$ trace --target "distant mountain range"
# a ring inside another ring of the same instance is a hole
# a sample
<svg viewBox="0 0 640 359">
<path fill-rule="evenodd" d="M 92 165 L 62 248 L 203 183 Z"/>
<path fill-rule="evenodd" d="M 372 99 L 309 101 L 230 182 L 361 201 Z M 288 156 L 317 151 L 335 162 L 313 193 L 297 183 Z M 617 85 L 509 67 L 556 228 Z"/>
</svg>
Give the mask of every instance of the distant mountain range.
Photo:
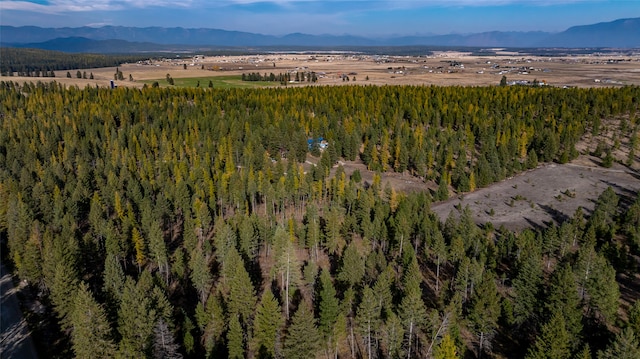
<svg viewBox="0 0 640 359">
<path fill-rule="evenodd" d="M 100 53 L 115 52 L 166 51 L 208 49 L 215 47 L 269 47 L 288 46 L 315 47 L 400 46 L 423 46 L 541 48 L 555 47 L 572 48 L 640 48 L 640 18 L 632 18 L 603 23 L 572 27 L 560 33 L 534 32 L 503 32 L 499 31 L 470 34 L 433 35 L 425 36 L 403 36 L 383 38 L 374 38 L 346 35 L 313 35 L 298 33 L 278 36 L 214 29 L 197 29 L 154 27 L 143 28 L 115 26 L 68 28 L 53 28 L 0 26 L 0 45 L 14 47 L 27 47 L 70 52 L 96 52 Z"/>
<path fill-rule="evenodd" d="M 544 43 L 549 47 L 602 47 L 625 48 L 640 48 L 640 18 L 631 18 L 629 19 L 621 19 L 614 21 L 581 26 L 572 27 L 560 33 L 555 34 L 546 39 Z"/>
</svg>

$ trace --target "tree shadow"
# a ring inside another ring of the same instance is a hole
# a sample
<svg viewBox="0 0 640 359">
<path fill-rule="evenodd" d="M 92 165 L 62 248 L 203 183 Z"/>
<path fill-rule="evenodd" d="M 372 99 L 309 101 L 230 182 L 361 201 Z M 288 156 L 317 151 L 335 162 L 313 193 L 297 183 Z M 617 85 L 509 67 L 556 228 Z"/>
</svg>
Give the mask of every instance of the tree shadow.
<svg viewBox="0 0 640 359">
<path fill-rule="evenodd" d="M 541 231 L 547 227 L 547 222 L 546 224 L 543 220 L 543 224 L 541 224 L 527 217 L 524 217 L 525 221 L 529 224 L 530 227 L 537 231 Z"/>
<path fill-rule="evenodd" d="M 627 166 L 628 171 L 627 173 L 636 179 L 640 180 L 640 172 L 636 170 L 632 169 L 628 167 Z"/>
<path fill-rule="evenodd" d="M 564 223 L 566 221 L 570 219 L 570 217 L 564 213 L 550 206 L 538 203 L 537 205 L 544 211 L 551 216 L 552 219 L 558 224 Z"/>
<path fill-rule="evenodd" d="M 262 271 L 261 266 L 259 260 L 259 256 L 257 255 L 252 259 L 242 252 L 242 257 L 245 264 L 245 268 L 249 274 L 251 281 L 255 288 L 262 288 Z"/>
</svg>

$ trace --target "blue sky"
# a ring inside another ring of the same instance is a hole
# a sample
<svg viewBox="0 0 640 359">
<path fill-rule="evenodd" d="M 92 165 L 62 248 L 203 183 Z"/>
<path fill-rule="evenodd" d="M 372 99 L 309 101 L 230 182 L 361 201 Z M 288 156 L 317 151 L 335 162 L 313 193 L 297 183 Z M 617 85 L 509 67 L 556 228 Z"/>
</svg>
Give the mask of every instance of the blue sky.
<svg viewBox="0 0 640 359">
<path fill-rule="evenodd" d="M 0 0 L 0 24 L 17 26 L 30 25 L 45 27 L 71 27 L 113 25 L 146 27 L 152 26 L 225 29 L 279 35 L 296 32 L 312 34 L 347 34 L 377 36 L 465 33 L 492 31 L 541 31 L 558 32 L 572 26 L 610 21 L 621 18 L 640 17 L 640 0 L 401 0 L 397 1 L 385 0 L 368 1 L 364 0 L 341 1 L 287 0 L 260 1 L 254 0 L 31 0 Z"/>
</svg>

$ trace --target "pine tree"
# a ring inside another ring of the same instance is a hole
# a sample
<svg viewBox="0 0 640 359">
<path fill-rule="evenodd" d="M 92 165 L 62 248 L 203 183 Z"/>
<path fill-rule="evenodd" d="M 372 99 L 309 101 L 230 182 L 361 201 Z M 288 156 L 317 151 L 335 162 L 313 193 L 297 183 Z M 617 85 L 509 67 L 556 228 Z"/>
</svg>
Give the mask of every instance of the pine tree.
<svg viewBox="0 0 640 359">
<path fill-rule="evenodd" d="M 447 177 L 446 173 L 439 178 L 437 191 L 435 192 L 434 199 L 437 201 L 443 201 L 448 199 L 449 197 L 449 193 L 448 186 Z"/>
<path fill-rule="evenodd" d="M 401 303 L 400 310 L 400 317 L 402 318 L 405 328 L 408 346 L 407 351 L 407 357 L 411 358 L 414 341 L 419 337 L 418 333 L 421 331 L 421 327 L 424 323 L 426 318 L 426 308 L 422 298 L 422 291 L 420 287 L 422 280 L 421 273 L 415 256 L 413 256 L 404 276 L 404 296 Z"/>
<path fill-rule="evenodd" d="M 236 247 L 237 243 L 237 237 L 235 232 L 227 221 L 217 221 L 214 230 L 215 234 L 213 239 L 215 246 L 217 259 L 224 264 L 226 256 L 231 249 Z M 200 211 L 203 218 L 207 218 L 206 213 L 206 206 L 203 202 L 199 201 L 201 207 Z M 208 224 L 198 221 L 199 226 L 206 225 L 208 228 Z"/>
<path fill-rule="evenodd" d="M 358 250 L 354 241 L 352 241 L 345 250 L 342 257 L 342 264 L 338 274 L 338 279 L 341 281 L 346 283 L 350 288 L 360 284 L 365 273 L 365 262 Z"/>
<path fill-rule="evenodd" d="M 239 320 L 246 325 L 249 321 L 255 307 L 256 300 L 254 288 L 248 273 L 244 266 L 244 262 L 233 246 L 227 254 L 226 259 L 223 265 L 223 272 L 227 278 L 227 282 L 229 287 L 228 306 L 228 313 L 232 316 L 236 314 L 240 316 Z"/>
<path fill-rule="evenodd" d="M 568 340 L 571 345 L 571 350 L 577 350 L 581 344 L 582 322 L 582 307 L 578 293 L 578 287 L 574 276 L 570 268 L 566 265 L 563 265 L 555 270 L 551 278 L 547 296 L 545 300 L 545 310 L 549 321 L 555 313 L 561 313 L 564 317 L 564 323 L 568 336 Z"/>
<path fill-rule="evenodd" d="M 120 301 L 125 281 L 125 276 L 121 265 L 116 256 L 109 253 L 105 260 L 105 267 L 103 277 L 103 290 L 111 300 L 118 302 Z"/>
<path fill-rule="evenodd" d="M 447 250 L 445 241 L 441 231 L 438 229 L 436 229 L 432 237 L 433 244 L 432 245 L 433 256 L 435 256 L 436 268 L 436 274 L 435 289 L 436 293 L 439 293 L 440 287 L 440 271 L 442 264 L 446 263 L 447 257 Z"/>
<path fill-rule="evenodd" d="M 280 344 L 281 330 L 284 323 L 281 313 L 281 306 L 268 287 L 263 294 L 255 314 L 253 336 L 255 350 L 261 358 L 275 358 L 280 351 Z"/>
<path fill-rule="evenodd" d="M 623 231 L 627 234 L 636 247 L 640 247 L 640 195 L 639 193 L 634 202 L 627 210 L 623 217 L 624 219 L 622 222 Z"/>
<path fill-rule="evenodd" d="M 164 275 L 165 279 L 165 284 L 168 284 L 169 269 L 167 253 L 166 246 L 164 239 L 162 228 L 160 222 L 156 220 L 151 223 L 149 230 L 149 251 L 152 258 L 157 265 L 160 273 Z"/>
<path fill-rule="evenodd" d="M 254 223 L 255 215 L 247 217 L 243 217 L 243 218 L 240 224 L 239 233 L 240 250 L 242 254 L 250 259 L 254 259 L 256 257 L 259 247 L 258 236 L 254 227 Z"/>
<path fill-rule="evenodd" d="M 555 313 L 551 318 L 551 320 L 544 325 L 539 336 L 536 340 L 534 344 L 529 350 L 526 356 L 527 359 L 539 359 L 568 358 L 571 354 L 569 336 L 565 326 L 564 317 L 562 313 Z"/>
<path fill-rule="evenodd" d="M 391 311 L 392 307 L 393 299 L 392 289 L 391 288 L 394 284 L 395 276 L 395 272 L 391 265 L 388 265 L 377 278 L 377 279 L 373 287 L 373 293 L 375 294 L 378 307 L 378 309 L 381 313 L 385 313 Z"/>
<path fill-rule="evenodd" d="M 283 295 L 285 316 L 289 318 L 289 305 L 295 289 L 300 280 L 300 265 L 296 256 L 294 244 L 290 235 L 289 236 L 283 226 L 278 226 L 273 236 L 274 248 L 276 263 L 272 270 L 272 276 L 280 275 L 279 282 Z"/>
<path fill-rule="evenodd" d="M 331 280 L 331 276 L 327 270 L 323 269 L 320 275 L 320 284 L 321 286 L 319 296 L 319 329 L 327 341 L 328 341 L 333 329 L 333 326 L 336 320 L 339 310 L 339 301 L 336 296 L 336 291 Z"/>
<path fill-rule="evenodd" d="M 136 262 L 138 266 L 138 270 L 140 271 L 142 266 L 145 262 L 145 244 L 144 239 L 138 229 L 134 227 L 132 231 L 132 240 L 136 254 L 135 255 Z"/>
<path fill-rule="evenodd" d="M 591 351 L 589 345 L 585 345 L 581 351 L 580 351 L 575 355 L 574 356 L 575 359 L 592 359 L 592 356 Z"/>
<path fill-rule="evenodd" d="M 472 301 L 468 316 L 472 323 L 476 334 L 478 337 L 478 357 L 482 357 L 482 353 L 491 348 L 491 340 L 498 324 L 498 318 L 500 314 L 500 300 L 494 277 L 488 272 L 484 277 Z"/>
<path fill-rule="evenodd" d="M 110 358 L 114 357 L 116 353 L 115 346 L 112 340 L 111 330 L 104 309 L 96 302 L 86 284 L 83 282 L 79 286 L 73 302 L 73 311 L 71 315 L 72 338 L 73 350 L 77 358 Z"/>
<path fill-rule="evenodd" d="M 318 214 L 318 210 L 315 204 L 311 203 L 306 206 L 305 223 L 305 228 L 306 246 L 311 249 L 312 253 L 317 257 L 318 255 L 318 247 L 320 243 L 321 236 L 320 225 L 320 218 Z"/>
<path fill-rule="evenodd" d="M 187 354 L 192 355 L 194 351 L 195 341 L 192 332 L 193 328 L 194 330 L 194 325 L 190 317 L 183 311 L 184 316 L 183 327 L 183 345 Z"/>
<path fill-rule="evenodd" d="M 39 223 L 38 221 L 34 221 L 31 227 L 29 237 L 24 246 L 24 252 L 22 258 L 20 269 L 20 277 L 33 283 L 37 283 L 41 282 L 43 276 L 42 271 L 42 242 Z"/>
<path fill-rule="evenodd" d="M 244 358 L 244 354 L 243 333 L 240 323 L 239 319 L 239 315 L 232 313 L 229 322 L 229 328 L 227 334 L 227 338 L 228 358 L 239 359 Z"/>
<path fill-rule="evenodd" d="M 625 328 L 616 337 L 613 343 L 610 344 L 605 351 L 598 352 L 598 359 L 631 359 L 640 358 L 640 347 L 633 330 L 629 328 Z"/>
<path fill-rule="evenodd" d="M 597 200 L 593 213 L 589 220 L 589 224 L 593 225 L 599 237 L 611 236 L 610 232 L 616 229 L 611 228 L 617 213 L 619 198 L 615 192 L 611 187 L 607 187 L 607 189 L 601 193 Z"/>
<path fill-rule="evenodd" d="M 380 307 L 377 302 L 373 291 L 369 286 L 365 286 L 362 296 L 362 300 L 359 307 L 358 307 L 356 319 L 360 333 L 363 339 L 368 359 L 371 359 L 376 351 L 374 346 L 377 342 L 376 333 L 380 324 Z"/>
<path fill-rule="evenodd" d="M 344 245 L 344 240 L 340 232 L 344 218 L 342 207 L 332 204 L 325 219 L 326 222 L 324 235 L 326 248 L 330 254 L 334 254 L 339 253 Z"/>
<path fill-rule="evenodd" d="M 629 310 L 628 315 L 628 317 L 629 327 L 634 330 L 634 333 L 640 333 L 640 300 L 636 300 Z"/>
<path fill-rule="evenodd" d="M 198 303 L 196 310 L 195 316 L 202 335 L 202 341 L 208 357 L 213 351 L 218 343 L 221 341 L 222 335 L 227 326 L 226 319 L 221 296 L 220 293 L 216 293 L 209 296 L 205 305 Z"/>
<path fill-rule="evenodd" d="M 468 257 L 464 256 L 462 259 L 456 269 L 456 275 L 454 279 L 454 288 L 457 293 L 459 293 L 463 301 L 463 302 L 467 302 L 470 296 L 470 282 L 471 262 Z"/>
<path fill-rule="evenodd" d="M 615 270 L 604 257 L 596 252 L 594 247 L 596 238 L 592 238 L 580 248 L 574 270 L 576 274 L 581 296 L 587 303 L 590 314 L 600 320 L 610 323 L 614 321 L 617 312 L 619 296 L 619 288 L 615 279 Z"/>
<path fill-rule="evenodd" d="M 595 312 L 595 314 L 607 323 L 614 323 L 616 319 L 619 305 L 620 293 L 619 287 L 616 281 L 616 270 L 601 256 L 599 256 L 599 265 L 589 283 L 588 289 L 589 297 L 589 305 Z"/>
<path fill-rule="evenodd" d="M 74 306 L 74 293 L 78 287 L 78 281 L 76 271 L 71 267 L 71 263 L 61 261 L 56 264 L 54 277 L 52 285 L 50 287 L 52 301 L 62 328 L 67 329 L 72 326 L 71 319 Z"/>
<path fill-rule="evenodd" d="M 516 277 L 513 281 L 514 297 L 514 303 L 513 312 L 515 324 L 521 325 L 527 322 L 535 313 L 535 309 L 538 303 L 538 294 L 542 278 L 542 271 L 541 260 L 536 254 L 531 254 L 522 259 L 522 263 Z"/>
<path fill-rule="evenodd" d="M 305 359 L 310 357 L 314 357 L 320 348 L 320 335 L 316 326 L 313 314 L 306 303 L 302 302 L 292 318 L 292 322 L 287 330 L 287 335 L 285 339 L 283 354 L 285 358 L 292 359 Z"/>
<path fill-rule="evenodd" d="M 150 352 L 157 313 L 152 307 L 151 297 L 149 295 L 151 278 L 145 279 L 144 273 L 137 284 L 130 276 L 126 279 L 121 299 L 120 306 L 118 313 L 118 331 L 122 338 L 119 345 L 121 353 L 127 357 L 138 357 L 145 356 Z M 146 276 L 149 277 L 149 272 L 145 271 Z"/>
<path fill-rule="evenodd" d="M 398 358 L 403 356 L 403 349 L 402 345 L 405 334 L 403 324 L 399 317 L 393 312 L 389 311 L 384 325 L 382 329 L 382 338 L 381 342 L 383 353 L 386 353 L 386 357 L 393 358 Z"/>
<path fill-rule="evenodd" d="M 206 258 L 201 248 L 197 248 L 191 253 L 191 257 L 189 261 L 189 266 L 191 270 L 190 277 L 194 286 L 198 291 L 200 298 L 200 300 L 203 304 L 206 300 L 211 280 L 211 276 Z"/>
<path fill-rule="evenodd" d="M 340 312 L 337 317 L 333 329 L 332 334 L 333 348 L 329 348 L 328 354 L 334 353 L 333 354 L 341 357 L 345 356 L 346 349 L 348 345 L 348 335 L 347 324 L 348 320 L 344 313 Z"/>
</svg>

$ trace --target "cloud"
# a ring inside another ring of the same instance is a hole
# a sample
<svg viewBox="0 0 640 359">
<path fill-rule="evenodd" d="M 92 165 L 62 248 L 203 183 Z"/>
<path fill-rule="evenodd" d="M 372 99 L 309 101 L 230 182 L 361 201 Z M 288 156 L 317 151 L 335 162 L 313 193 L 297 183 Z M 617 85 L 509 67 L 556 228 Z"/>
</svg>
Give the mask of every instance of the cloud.
<svg viewBox="0 0 640 359">
<path fill-rule="evenodd" d="M 101 22 L 88 23 L 83 26 L 91 27 L 95 27 L 97 28 L 101 27 L 114 25 L 113 22 L 114 21 L 103 21 Z"/>
<path fill-rule="evenodd" d="M 364 13 L 372 11 L 410 11 L 415 9 L 424 10 L 428 9 L 500 7 L 517 6 L 540 7 L 564 5 L 569 4 L 607 2 L 603 0 L 351 0 L 347 1 L 339 0 L 220 0 L 205 4 L 209 7 L 218 7 L 241 8 L 249 11 L 268 8 L 277 9 L 288 12 L 293 11 L 300 13 L 316 13 L 320 11 L 326 13 L 340 13 L 346 8 L 352 13 Z M 205 0 L 196 0 L 200 2 Z"/>
<path fill-rule="evenodd" d="M 163 7 L 186 8 L 192 6 L 193 0 L 174 1 L 176 0 L 54 0 L 37 2 L 25 1 L 3 0 L 0 3 L 0 10 L 16 10 L 37 12 L 44 13 L 85 12 L 96 11 L 114 11 L 135 8 L 140 9 L 150 7 Z"/>
<path fill-rule="evenodd" d="M 363 6 L 370 4 L 377 7 L 382 4 L 387 5 L 394 5 L 419 7 L 430 6 L 485 6 L 508 5 L 520 4 L 533 5 L 545 4 L 549 5 L 554 4 L 580 3 L 595 2 L 601 2 L 604 0 L 352 0 L 348 1 L 340 0 L 217 0 L 217 4 L 238 4 L 243 5 L 261 3 L 272 3 L 282 5 L 288 5 L 308 3 L 359 3 Z"/>
<path fill-rule="evenodd" d="M 50 6 L 30 2 L 22 1 L 0 1 L 0 10 L 20 10 L 24 11 L 45 12 L 51 12 L 47 10 Z"/>
<path fill-rule="evenodd" d="M 30 1 L 14 0 L 0 0 L 0 10 L 18 10 L 48 13 L 101 11 L 113 11 L 129 9 L 158 8 L 216 8 L 240 6 L 260 6 L 271 5 L 284 10 L 294 9 L 301 12 L 332 8 L 348 7 L 354 11 L 357 7 L 360 11 L 381 10 L 395 10 L 432 7 L 471 7 L 519 5 L 556 5 L 570 3 L 593 2 L 598 0 L 395 0 L 352 0 L 348 1 L 336 0 L 219 0 L 215 1 L 199 0 L 65 0 L 34 0 Z"/>
</svg>

